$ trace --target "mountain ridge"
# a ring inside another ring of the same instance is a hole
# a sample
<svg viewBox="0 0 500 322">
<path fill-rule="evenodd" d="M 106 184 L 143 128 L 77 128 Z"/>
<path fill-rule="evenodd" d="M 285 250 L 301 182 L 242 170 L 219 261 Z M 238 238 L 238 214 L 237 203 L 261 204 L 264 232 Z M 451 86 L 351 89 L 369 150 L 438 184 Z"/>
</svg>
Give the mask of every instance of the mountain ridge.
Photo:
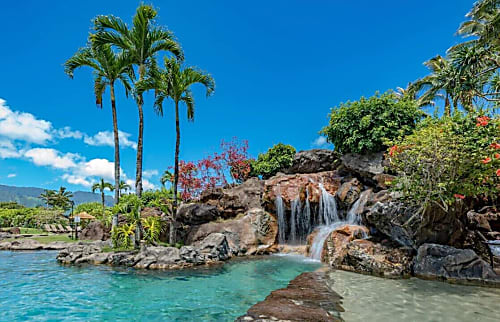
<svg viewBox="0 0 500 322">
<path fill-rule="evenodd" d="M 5 202 L 14 201 L 26 207 L 35 207 L 44 205 L 43 201 L 38 198 L 39 196 L 46 189 L 35 187 L 24 187 L 12 186 L 0 184 L 0 202 Z M 82 203 L 91 202 L 101 202 L 101 197 L 99 193 L 95 193 L 84 191 L 74 191 L 72 200 L 75 202 L 75 206 Z M 111 207 L 114 203 L 114 198 L 111 196 L 105 196 L 105 204 Z"/>
</svg>

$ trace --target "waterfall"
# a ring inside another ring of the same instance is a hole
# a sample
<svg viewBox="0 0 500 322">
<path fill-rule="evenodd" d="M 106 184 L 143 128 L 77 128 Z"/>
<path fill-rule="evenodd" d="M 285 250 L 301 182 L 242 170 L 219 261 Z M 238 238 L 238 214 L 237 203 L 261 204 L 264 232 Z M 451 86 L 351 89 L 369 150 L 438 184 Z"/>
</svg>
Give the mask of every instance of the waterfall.
<svg viewBox="0 0 500 322">
<path fill-rule="evenodd" d="M 291 205 L 290 230 L 290 232 L 289 241 L 293 244 L 294 244 L 300 241 L 302 217 L 301 204 L 300 200 L 299 198 L 292 200 Z"/>
<path fill-rule="evenodd" d="M 340 221 L 338 214 L 337 205 L 336 201 L 334 196 L 329 193 L 324 187 L 322 183 L 320 183 L 319 186 L 321 192 L 319 210 L 318 219 L 318 224 L 322 224 L 328 226 L 339 221 Z"/>
<path fill-rule="evenodd" d="M 283 244 L 285 243 L 286 225 L 285 210 L 283 200 L 280 194 L 278 194 L 275 200 L 275 206 L 278 218 L 278 240 L 279 244 Z"/>
<path fill-rule="evenodd" d="M 349 211 L 348 210 L 346 221 L 347 223 L 352 224 L 359 225 L 361 221 L 361 218 L 358 212 L 361 202 L 361 198 L 358 198 L 358 199 L 353 205 Z"/>
<path fill-rule="evenodd" d="M 305 206 L 303 212 L 304 213 L 303 218 L 303 224 L 304 222 L 303 231 L 305 232 L 305 236 L 307 239 L 307 235 L 312 231 L 311 214 L 311 211 L 309 197 L 309 188 L 308 190 L 306 186 L 306 199 Z"/>
<path fill-rule="evenodd" d="M 311 258 L 317 260 L 321 260 L 321 256 L 325 241 L 332 231 L 333 231 L 341 225 L 344 223 L 342 222 L 338 222 L 327 226 L 322 226 L 319 228 L 317 233 L 313 241 L 311 246 L 310 253 Z"/>
</svg>

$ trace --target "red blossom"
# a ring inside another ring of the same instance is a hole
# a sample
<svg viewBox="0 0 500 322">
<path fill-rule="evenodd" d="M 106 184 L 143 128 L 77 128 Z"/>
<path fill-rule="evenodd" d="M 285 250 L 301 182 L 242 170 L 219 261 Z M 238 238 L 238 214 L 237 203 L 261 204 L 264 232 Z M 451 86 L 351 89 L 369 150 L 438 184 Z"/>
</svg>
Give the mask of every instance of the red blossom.
<svg viewBox="0 0 500 322">
<path fill-rule="evenodd" d="M 398 147 L 399 146 L 396 145 L 392 146 L 389 150 L 389 155 L 392 156 L 397 152 L 398 148 Z"/>
<path fill-rule="evenodd" d="M 489 157 L 484 158 L 486 159 L 481 160 L 481 163 L 486 164 L 491 162 L 493 160 Z"/>
<path fill-rule="evenodd" d="M 495 159 L 499 159 L 500 158 L 500 154 L 499 153 L 495 153 L 494 156 Z"/>
<path fill-rule="evenodd" d="M 497 169 L 496 171 L 496 175 L 499 176 L 500 176 L 500 169 Z"/>
<path fill-rule="evenodd" d="M 495 142 L 491 144 L 490 143 L 490 147 L 494 149 L 500 149 L 500 144 L 499 144 Z"/>
<path fill-rule="evenodd" d="M 463 199 L 466 197 L 464 195 L 460 194 L 454 194 L 454 197 L 459 199 Z"/>
<path fill-rule="evenodd" d="M 476 119 L 477 121 L 476 126 L 484 126 L 488 125 L 488 121 L 491 119 L 487 116 L 480 116 L 482 117 L 477 117 Z"/>
</svg>

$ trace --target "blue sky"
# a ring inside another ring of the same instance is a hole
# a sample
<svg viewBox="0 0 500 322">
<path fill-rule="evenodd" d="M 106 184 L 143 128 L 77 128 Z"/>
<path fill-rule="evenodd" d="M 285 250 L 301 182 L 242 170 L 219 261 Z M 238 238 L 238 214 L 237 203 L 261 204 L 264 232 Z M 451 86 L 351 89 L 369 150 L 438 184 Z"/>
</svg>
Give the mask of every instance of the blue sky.
<svg viewBox="0 0 500 322">
<path fill-rule="evenodd" d="M 329 109 L 343 102 L 406 84 L 428 73 L 422 63 L 461 40 L 453 34 L 474 2 L 470 0 L 368 1 L 289 1 L 172 1 L 158 0 L 151 3 L 159 10 L 158 23 L 172 30 L 185 50 L 186 64 L 195 65 L 212 74 L 217 84 L 215 95 L 206 99 L 201 88 L 196 88 L 196 117 L 194 123 L 186 123 L 184 112 L 181 127 L 181 159 L 196 160 L 217 150 L 222 139 L 228 140 L 235 136 L 249 141 L 251 155 L 256 156 L 278 142 L 292 144 L 298 151 L 317 147 L 318 132 L 326 123 Z M 92 18 L 100 14 L 113 14 L 129 22 L 139 1 L 50 1 L 3 1 L 0 12 L 0 27 L 2 31 L 0 94 L 0 184 L 54 188 L 64 185 L 72 190 L 88 190 L 88 185 L 102 176 L 110 179 L 112 173 L 113 149 L 110 145 L 111 113 L 106 95 L 103 110 L 96 108 L 93 93 L 92 76 L 90 70 L 78 70 L 73 81 L 64 74 L 62 65 L 77 49 L 85 44 Z M 172 104 L 166 104 L 164 118 L 155 116 L 150 95 L 145 104 L 145 148 L 144 167 L 147 187 L 158 186 L 159 174 L 173 162 L 175 138 Z M 120 87 L 117 94 L 119 128 L 124 132 L 122 142 L 122 169 L 127 179 L 135 178 L 135 143 L 137 135 L 137 110 L 134 102 L 126 97 Z"/>
</svg>

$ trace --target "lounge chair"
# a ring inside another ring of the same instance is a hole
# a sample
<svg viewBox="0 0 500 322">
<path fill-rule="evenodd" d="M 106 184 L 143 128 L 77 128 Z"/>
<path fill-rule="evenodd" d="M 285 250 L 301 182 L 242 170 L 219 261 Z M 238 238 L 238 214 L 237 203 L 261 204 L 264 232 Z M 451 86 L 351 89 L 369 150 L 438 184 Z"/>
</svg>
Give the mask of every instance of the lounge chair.
<svg viewBox="0 0 500 322">
<path fill-rule="evenodd" d="M 66 233 L 67 231 L 61 224 L 57 224 L 57 227 L 61 233 Z"/>
<path fill-rule="evenodd" d="M 65 226 L 66 230 L 66 232 L 70 233 L 71 232 L 73 231 L 73 228 L 69 226 Z"/>
<path fill-rule="evenodd" d="M 43 227 L 46 232 L 51 233 L 53 232 L 52 228 L 49 226 L 51 225 L 45 224 L 44 223 Z"/>
<path fill-rule="evenodd" d="M 50 226 L 52 230 L 53 233 L 59 233 L 59 231 L 57 227 L 53 224 L 50 225 Z"/>
</svg>

